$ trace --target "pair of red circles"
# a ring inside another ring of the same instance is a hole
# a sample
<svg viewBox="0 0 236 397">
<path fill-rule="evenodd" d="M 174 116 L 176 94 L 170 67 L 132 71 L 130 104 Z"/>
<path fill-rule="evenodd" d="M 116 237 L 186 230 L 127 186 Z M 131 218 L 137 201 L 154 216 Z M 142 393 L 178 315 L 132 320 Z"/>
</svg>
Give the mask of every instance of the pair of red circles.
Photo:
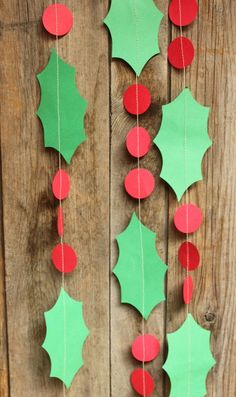
<svg viewBox="0 0 236 397">
<path fill-rule="evenodd" d="M 168 59 L 171 65 L 177 69 L 183 69 L 190 65 L 194 58 L 194 48 L 192 42 L 188 39 L 182 36 L 180 36 L 171 42 L 168 48 Z M 172 0 L 169 6 L 169 17 L 173 24 L 183 27 L 188 25 L 192 23 L 195 19 L 197 15 L 198 9 L 198 5 L 196 0 Z"/>
</svg>

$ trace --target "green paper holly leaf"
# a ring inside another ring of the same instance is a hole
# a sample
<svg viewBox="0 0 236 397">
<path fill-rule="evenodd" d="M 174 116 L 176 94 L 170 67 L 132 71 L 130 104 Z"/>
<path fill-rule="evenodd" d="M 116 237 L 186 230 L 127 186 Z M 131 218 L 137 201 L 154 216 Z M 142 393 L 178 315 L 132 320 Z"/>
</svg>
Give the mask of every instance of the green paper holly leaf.
<svg viewBox="0 0 236 397">
<path fill-rule="evenodd" d="M 158 42 L 158 34 L 160 25 L 163 15 L 155 5 L 153 0 L 112 0 L 111 6 L 108 14 L 104 20 L 104 22 L 108 27 L 112 37 L 112 58 L 120 58 L 127 62 L 139 76 L 143 68 L 150 58 L 160 53 Z"/>
<path fill-rule="evenodd" d="M 194 183 L 202 179 L 202 175 L 201 164 L 203 156 L 212 143 L 208 135 L 208 126 L 209 108 L 200 105 L 193 97 L 189 89 L 185 88 L 179 96 L 172 102 L 162 107 L 163 113 L 161 128 L 154 141 L 161 153 L 163 161 L 162 171 L 160 176 L 170 185 L 177 195 L 178 200 L 180 200 L 185 191 Z"/>
<path fill-rule="evenodd" d="M 42 346 L 47 352 L 49 354 L 51 362 L 51 370 L 50 377 L 56 377 L 63 381 L 67 388 L 69 388 L 75 375 L 83 364 L 82 351 L 85 340 L 88 336 L 89 332 L 84 322 L 82 310 L 82 303 L 71 298 L 62 288 L 56 304 L 49 311 L 45 312 L 46 330 L 46 335 L 45 340 Z"/>
<path fill-rule="evenodd" d="M 206 385 L 206 378 L 209 371 L 216 363 L 212 355 L 210 348 L 210 331 L 208 331 L 199 326 L 190 313 L 187 318 L 180 328 L 167 336 L 168 342 L 168 357 L 163 367 L 170 377 L 171 383 L 171 390 L 170 397 L 179 397 L 184 396 L 199 397 L 203 397 L 207 394 Z"/>
<path fill-rule="evenodd" d="M 146 320 L 154 307 L 159 303 L 165 299 L 164 288 L 164 279 L 167 267 L 157 253 L 155 244 L 156 234 L 142 224 L 134 213 L 128 226 L 116 239 L 119 247 L 119 256 L 118 261 L 113 271 L 119 281 L 121 288 L 121 299 L 122 303 L 128 303 L 135 307 Z"/>
<path fill-rule="evenodd" d="M 66 63 L 56 54 L 55 50 L 52 50 L 49 62 L 45 69 L 40 73 L 37 76 L 41 89 L 41 101 L 37 113 L 42 123 L 44 131 L 44 139 L 45 147 L 52 147 L 61 153 L 67 163 L 70 163 L 72 157 L 76 149 L 86 138 L 84 127 L 84 115 L 87 107 L 87 103 L 80 95 L 76 87 L 75 80 L 75 69 Z"/>
</svg>

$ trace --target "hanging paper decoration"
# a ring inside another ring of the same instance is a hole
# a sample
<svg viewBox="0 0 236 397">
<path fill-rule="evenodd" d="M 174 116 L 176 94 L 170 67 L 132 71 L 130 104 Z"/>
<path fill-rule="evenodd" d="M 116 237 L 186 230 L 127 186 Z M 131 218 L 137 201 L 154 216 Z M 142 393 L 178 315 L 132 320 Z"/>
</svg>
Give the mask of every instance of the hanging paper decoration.
<svg viewBox="0 0 236 397">
<path fill-rule="evenodd" d="M 179 261 L 183 268 L 187 269 L 188 271 L 192 271 L 196 269 L 199 265 L 200 261 L 200 255 L 198 250 L 196 246 L 190 242 L 186 242 L 182 243 L 179 249 L 178 253 L 178 257 Z"/>
<path fill-rule="evenodd" d="M 167 267 L 157 254 L 155 244 L 156 234 L 143 225 L 138 219 L 135 213 L 134 213 L 128 226 L 116 239 L 119 247 L 119 256 L 118 261 L 113 271 L 119 281 L 121 288 L 121 299 L 122 303 L 127 303 L 135 307 L 146 320 L 154 307 L 159 303 L 165 299 L 164 288 L 164 279 Z M 142 247 L 140 241 L 140 229 L 142 233 Z"/>
<path fill-rule="evenodd" d="M 61 170 L 58 170 L 53 180 L 52 187 L 53 193 L 56 198 L 60 200 L 67 198 L 70 188 L 70 181 L 69 176 L 64 170 L 60 169 Z"/>
<path fill-rule="evenodd" d="M 183 286 L 183 299 L 185 304 L 187 305 L 191 302 L 193 294 L 193 280 L 191 276 L 189 276 L 185 278 Z"/>
<path fill-rule="evenodd" d="M 164 366 L 163 367 L 170 377 L 171 387 L 170 397 L 190 396 L 193 397 L 203 397 L 207 394 L 206 387 L 206 377 L 210 369 L 216 364 L 210 349 L 210 331 L 208 331 L 199 326 L 190 313 L 187 318 L 180 328 L 175 332 L 168 334 L 168 356 Z"/>
<path fill-rule="evenodd" d="M 41 88 L 41 102 L 37 113 L 41 120 L 44 130 L 44 135 L 45 147 L 51 147 L 59 151 L 68 164 L 69 164 L 76 149 L 86 138 L 84 127 L 84 116 L 87 105 L 86 101 L 80 96 L 75 84 L 75 69 L 61 60 L 53 49 L 47 67 L 41 73 L 37 75 Z M 60 125 L 58 126 L 58 104 L 60 113 Z M 60 128 L 60 140 L 58 134 L 58 127 Z M 59 79 L 57 79 L 57 69 L 58 71 Z"/>
<path fill-rule="evenodd" d="M 155 387 L 155 384 L 153 379 L 151 375 L 146 371 L 140 368 L 138 368 L 132 372 L 130 380 L 132 386 L 136 393 L 144 397 L 148 397 L 151 396 L 154 391 Z"/>
<path fill-rule="evenodd" d="M 51 34 L 55 36 L 63 36 L 70 32 L 71 29 L 73 25 L 73 15 L 69 9 L 64 5 L 62 4 L 57 3 L 51 5 L 46 8 L 43 14 L 42 20 L 44 28 Z"/>
<path fill-rule="evenodd" d="M 171 21 L 171 22 L 177 26 L 186 26 L 192 23 L 196 18 L 198 10 L 198 5 L 196 1 L 197 0 L 171 0 L 171 2 L 169 6 L 169 17 Z"/>
<path fill-rule="evenodd" d="M 189 234 L 194 232 L 198 230 L 202 223 L 203 219 L 203 217 L 202 212 L 200 208 L 193 204 L 189 203 L 189 204 L 182 205 L 181 207 L 177 208 L 177 209 L 174 215 L 174 224 L 178 231 Z"/>
<path fill-rule="evenodd" d="M 147 334 L 146 334 L 138 336 L 133 342 L 132 347 L 132 354 L 135 359 L 142 362 L 149 362 L 155 359 L 158 355 L 160 351 L 160 343 L 158 339 L 155 336 Z"/>
<path fill-rule="evenodd" d="M 151 95 L 149 91 L 144 85 L 138 84 L 134 84 L 130 86 L 129 86 L 125 92 L 123 98 L 123 104 L 127 112 L 133 115 L 140 115 L 146 112 L 150 106 L 151 104 Z"/>
<path fill-rule="evenodd" d="M 120 58 L 127 62 L 135 72 L 139 76 L 144 66 L 152 57 L 160 52 L 158 42 L 158 34 L 160 25 L 163 15 L 153 2 L 153 0 L 141 0 L 133 2 L 129 0 L 112 0 L 111 6 L 108 14 L 104 21 L 110 31 L 112 39 L 112 58 Z"/>
<path fill-rule="evenodd" d="M 169 44 L 168 49 L 168 59 L 171 65 L 177 69 L 183 69 L 190 65 L 191 65 L 192 62 L 194 58 L 194 48 L 192 42 L 188 39 L 184 37 L 180 36 L 175 39 Z"/>
<path fill-rule="evenodd" d="M 139 158 L 144 156 L 149 152 L 151 145 L 151 140 L 150 136 L 148 132 L 145 128 L 141 127 L 138 126 L 131 129 L 127 135 L 126 140 L 126 147 L 129 153 L 134 157 Z"/>
<path fill-rule="evenodd" d="M 82 303 L 71 298 L 62 288 L 56 304 L 49 311 L 45 312 L 46 329 L 46 337 L 42 347 L 46 350 L 50 357 L 51 363 L 51 370 L 50 377 L 56 377 L 63 381 L 66 387 L 69 388 L 74 377 L 83 364 L 82 352 L 84 343 L 89 333 L 89 331 L 84 322 L 82 310 Z"/>
<path fill-rule="evenodd" d="M 71 273 L 75 268 L 77 264 L 77 256 L 73 248 L 69 246 L 70 245 L 64 243 L 60 243 L 55 247 L 54 248 L 52 252 L 52 262 L 56 269 L 63 273 Z"/>
<path fill-rule="evenodd" d="M 154 190 L 155 186 L 155 181 L 154 177 L 150 171 L 146 169 L 142 168 L 135 168 L 129 172 L 125 179 L 125 184 L 124 182 L 126 192 L 133 198 L 138 199 L 144 199 L 150 196 Z"/>
<path fill-rule="evenodd" d="M 176 194 L 179 201 L 187 188 L 197 181 L 202 180 L 201 164 L 203 156 L 212 143 L 208 135 L 207 127 L 209 112 L 209 108 L 203 106 L 196 102 L 188 88 L 185 88 L 179 96 L 171 103 L 162 107 L 163 113 L 163 117 L 161 127 L 159 132 L 154 140 L 162 155 L 163 164 L 160 177 L 165 180 L 172 188 Z"/>
</svg>

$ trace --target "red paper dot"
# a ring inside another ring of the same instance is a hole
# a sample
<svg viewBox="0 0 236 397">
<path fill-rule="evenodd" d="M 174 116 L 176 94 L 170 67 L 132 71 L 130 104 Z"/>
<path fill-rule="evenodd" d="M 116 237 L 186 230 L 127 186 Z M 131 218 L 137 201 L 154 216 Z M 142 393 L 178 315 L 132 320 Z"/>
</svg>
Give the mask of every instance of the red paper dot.
<svg viewBox="0 0 236 397">
<path fill-rule="evenodd" d="M 62 236 L 64 232 L 64 226 L 63 211 L 61 206 L 59 206 L 58 209 L 57 227 L 57 228 L 59 236 Z"/>
<path fill-rule="evenodd" d="M 139 368 L 133 371 L 130 378 L 131 384 L 133 388 L 139 395 L 147 397 L 151 395 L 153 393 L 155 386 L 154 381 L 152 377 L 147 371 L 143 371 L 143 369 Z"/>
<path fill-rule="evenodd" d="M 135 127 L 131 129 L 127 135 L 126 140 L 126 145 L 127 149 L 131 155 L 137 158 L 142 157 L 147 154 L 150 149 L 151 145 L 151 139 L 149 134 L 145 128 L 141 127 Z"/>
<path fill-rule="evenodd" d="M 172 22 L 173 23 L 178 26 L 186 26 L 192 23 L 195 19 L 197 15 L 198 9 L 198 5 L 196 1 L 197 0 L 172 0 L 169 7 L 169 17 Z"/>
<path fill-rule="evenodd" d="M 193 295 L 193 281 L 191 276 L 187 276 L 184 282 L 183 289 L 183 297 L 185 304 L 189 304 L 191 302 Z"/>
<path fill-rule="evenodd" d="M 150 196 L 154 190 L 155 186 L 155 180 L 151 172 L 145 169 L 141 168 L 140 169 L 136 168 L 129 172 L 125 179 L 125 188 L 127 193 L 132 197 L 136 199 L 142 199 L 146 198 Z"/>
<path fill-rule="evenodd" d="M 135 359 L 139 360 L 137 361 L 148 362 L 154 360 L 158 355 L 160 351 L 160 343 L 158 339 L 154 336 L 153 335 L 145 334 L 146 335 L 141 335 L 137 337 L 134 341 L 132 345 L 132 353 Z"/>
<path fill-rule="evenodd" d="M 144 85 L 138 84 L 139 85 L 134 84 L 134 85 L 129 86 L 127 90 L 125 91 L 123 99 L 123 103 L 126 110 L 128 112 L 133 115 L 142 114 L 146 112 L 150 106 L 151 102 L 151 95 L 149 91 Z"/>
<path fill-rule="evenodd" d="M 196 231 L 201 226 L 203 218 L 202 214 L 201 209 L 196 206 L 197 205 L 189 204 L 185 204 L 187 205 L 183 205 L 176 210 L 174 217 L 174 223 L 176 227 L 180 232 L 185 233 L 192 233 Z"/>
<path fill-rule="evenodd" d="M 188 39 L 184 37 L 180 36 L 175 39 L 169 44 L 168 51 L 168 59 L 171 65 L 177 69 L 181 69 L 185 68 L 191 64 L 193 60 L 194 56 L 194 48 L 192 42 Z"/>
<path fill-rule="evenodd" d="M 54 265 L 56 269 L 63 273 L 68 273 L 72 272 L 75 268 L 77 264 L 77 256 L 75 252 L 72 247 L 64 243 L 62 244 L 60 243 L 53 249 L 51 258 Z"/>
<path fill-rule="evenodd" d="M 185 242 L 183 243 L 182 243 L 179 249 L 178 256 L 179 261 L 183 268 L 187 269 L 190 271 L 194 270 L 199 266 L 200 260 L 200 255 L 198 250 L 196 246 L 190 242 Z"/>
<path fill-rule="evenodd" d="M 57 36 L 62 36 L 70 32 L 71 29 L 73 25 L 73 16 L 71 12 L 65 5 L 57 3 L 57 4 L 50 5 L 50 6 L 46 8 L 43 14 L 42 20 L 44 28 L 51 34 Z"/>
<path fill-rule="evenodd" d="M 53 180 L 52 187 L 53 192 L 54 196 L 58 199 L 64 199 L 68 196 L 70 187 L 70 180 L 68 174 L 63 170 L 59 170 L 55 175 Z"/>
</svg>

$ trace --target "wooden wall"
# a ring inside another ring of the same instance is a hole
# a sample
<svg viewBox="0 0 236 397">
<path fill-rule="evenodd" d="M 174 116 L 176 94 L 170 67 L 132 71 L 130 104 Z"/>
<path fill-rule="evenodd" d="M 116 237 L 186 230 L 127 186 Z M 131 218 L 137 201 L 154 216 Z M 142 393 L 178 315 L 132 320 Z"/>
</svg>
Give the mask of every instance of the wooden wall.
<svg viewBox="0 0 236 397">
<path fill-rule="evenodd" d="M 136 80 L 132 71 L 120 61 L 112 61 L 109 35 L 102 22 L 109 8 L 109 0 L 65 0 L 66 4 L 74 11 L 75 22 L 71 34 L 61 39 L 59 44 L 61 57 L 76 67 L 76 77 L 78 88 L 89 104 L 85 122 L 88 139 L 77 151 L 68 169 L 72 184 L 70 198 L 64 202 L 65 218 L 65 238 L 78 251 L 79 265 L 72 275 L 66 278 L 66 288 L 73 297 L 84 301 L 84 315 L 91 332 L 84 349 L 85 364 L 77 376 L 67 396 L 95 397 L 131 397 L 135 395 L 129 384 L 129 375 L 136 364 L 130 353 L 130 345 L 141 329 L 141 318 L 131 307 L 120 304 L 120 292 L 118 284 L 111 271 L 117 259 L 117 247 L 114 239 L 126 226 L 137 204 L 128 198 L 123 189 L 124 176 L 136 164 L 125 151 L 124 142 L 128 130 L 135 125 L 135 120 L 126 114 L 122 105 L 122 95 L 127 86 Z M 35 75 L 45 67 L 55 42 L 41 27 L 41 14 L 50 1 L 46 0 L 1 0 L 1 195 L 0 328 L 0 397 L 62 397 L 62 385 L 58 380 L 49 378 L 50 365 L 47 355 L 41 348 L 45 333 L 43 313 L 51 307 L 57 298 L 61 283 L 61 276 L 50 263 L 51 250 L 58 240 L 56 229 L 56 202 L 51 193 L 51 179 L 57 168 L 57 152 L 43 148 L 42 128 L 36 114 L 40 94 Z M 235 367 L 235 314 L 236 304 L 235 271 L 236 247 L 235 228 L 236 188 L 235 179 L 236 163 L 236 2 L 232 0 L 199 0 L 199 18 L 184 33 L 192 39 L 196 48 L 195 61 L 187 73 L 187 84 L 199 102 L 212 108 L 210 117 L 209 130 L 214 144 L 205 157 L 203 164 L 204 180 L 190 188 L 190 199 L 202 208 L 204 215 L 204 226 L 192 237 L 202 253 L 202 265 L 193 275 L 196 288 L 194 299 L 190 309 L 196 320 L 204 327 L 212 331 L 211 347 L 218 363 L 207 378 L 208 397 L 232 397 L 236 396 Z M 158 385 L 153 397 L 168 397 L 169 382 L 161 367 L 167 352 L 166 333 L 176 330 L 186 317 L 181 298 L 181 285 L 184 274 L 177 261 L 177 250 L 182 238 L 174 230 L 172 221 L 177 202 L 172 192 L 160 178 L 161 160 L 158 150 L 153 146 L 149 154 L 140 162 L 155 173 L 157 187 L 154 194 L 142 204 L 143 222 L 158 234 L 157 247 L 162 258 L 170 266 L 166 283 L 167 301 L 159 305 L 150 316 L 146 329 L 160 337 L 162 347 L 161 356 L 148 367 Z M 153 101 L 150 109 L 140 120 L 154 138 L 160 125 L 162 104 L 167 103 L 180 92 L 183 84 L 182 74 L 167 67 L 166 52 L 168 42 L 179 33 L 164 17 L 161 27 L 160 36 L 161 55 L 153 58 L 144 69 L 140 79 L 151 90 Z M 154 0 L 161 11 L 167 16 L 168 1 Z"/>
</svg>

